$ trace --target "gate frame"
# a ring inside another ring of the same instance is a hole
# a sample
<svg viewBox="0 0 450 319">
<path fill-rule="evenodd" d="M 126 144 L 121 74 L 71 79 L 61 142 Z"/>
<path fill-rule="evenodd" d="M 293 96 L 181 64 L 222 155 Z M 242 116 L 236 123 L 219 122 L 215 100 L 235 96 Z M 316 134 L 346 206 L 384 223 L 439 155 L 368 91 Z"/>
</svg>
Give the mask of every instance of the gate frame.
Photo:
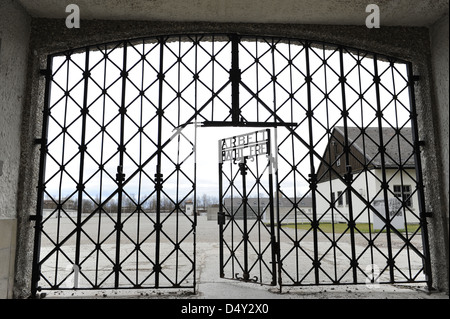
<svg viewBox="0 0 450 319">
<path fill-rule="evenodd" d="M 39 167 L 39 183 L 38 188 L 40 196 L 38 196 L 37 201 L 36 215 L 30 216 L 30 220 L 35 221 L 38 223 L 43 219 L 41 213 L 43 197 L 42 187 L 43 169 L 45 166 L 45 161 L 42 150 L 46 145 L 47 120 L 45 120 L 48 107 L 49 89 L 48 80 L 49 76 L 48 71 L 52 67 L 49 67 L 45 70 L 41 70 L 41 75 L 46 76 L 46 83 L 44 109 L 44 120 L 42 124 L 42 136 L 34 141 L 37 145 L 41 145 L 41 159 Z M 424 251 L 426 259 L 426 264 L 424 268 L 427 278 L 427 284 L 430 290 L 432 286 L 431 269 L 431 264 L 429 256 L 429 250 L 427 226 L 426 217 L 432 216 L 425 209 L 425 200 L 422 170 L 416 169 L 419 198 L 421 198 L 420 207 L 422 222 L 422 228 L 425 234 L 421 235 L 424 245 Z M 417 166 L 421 168 L 420 149 L 423 143 L 418 136 L 418 130 L 417 115 L 414 88 L 414 84 L 418 79 L 413 72 L 413 66 L 412 62 L 405 62 L 408 66 L 408 70 L 410 85 L 411 123 L 414 134 L 414 145 L 417 150 L 415 154 Z M 36 280 L 37 272 L 36 267 L 33 267 L 32 278 L 32 295 L 35 296 L 37 291 L 35 285 L 38 281 Z M 39 231 L 36 230 L 34 244 L 35 248 L 39 246 Z M 34 249 L 33 266 L 39 258 L 39 250 Z M 220 123 L 205 123 L 205 126 L 220 126 Z M 242 123 L 228 123 L 224 126 L 240 126 Z M 281 123 L 284 123 L 280 117 L 275 114 L 272 115 Z M 255 126 L 268 126 L 267 123 L 254 123 Z M 348 48 L 350 47 L 346 46 L 332 44 L 330 45 Z M 283 38 L 281 37 L 275 37 L 267 36 L 264 38 Z M 365 52 L 376 54 L 367 50 L 361 50 Z M 315 43 L 325 43 L 327 42 L 313 41 Z M 50 54 L 47 61 L 49 66 Z M 121 42 L 132 41 L 130 40 L 118 41 Z M 195 115 L 199 114 L 201 111 L 200 109 Z M 236 33 L 233 38 L 237 38 Z M 235 105 L 232 109 L 236 110 Z M 145 37 L 149 39 L 154 37 Z M 245 83 L 241 83 L 245 87 Z M 295 136 L 296 132 L 292 132 Z M 293 37 L 288 38 L 293 40 Z M 258 101 L 263 103 L 263 101 Z"/>
<path fill-rule="evenodd" d="M 259 156 L 266 157 L 263 161 L 267 161 L 266 167 L 268 176 L 269 213 L 270 223 L 269 229 L 270 235 L 270 242 L 271 268 L 272 281 L 270 285 L 275 287 L 277 280 L 277 265 L 279 261 L 279 247 L 275 230 L 275 195 L 273 189 L 273 167 L 277 161 L 273 160 L 271 133 L 270 129 L 265 129 L 223 139 L 220 139 L 218 144 L 219 154 L 218 153 L 219 161 L 218 165 L 219 177 L 219 211 L 217 214 L 217 218 L 219 226 L 219 264 L 220 268 L 219 273 L 221 278 L 225 278 L 224 271 L 224 226 L 227 215 L 224 211 L 224 207 L 223 176 L 224 176 L 223 167 L 224 162 L 223 157 L 224 152 L 223 147 L 223 142 L 227 139 L 239 137 L 244 135 L 255 134 L 262 132 L 266 132 L 266 143 L 267 153 L 250 156 L 252 161 Z M 237 279 L 246 282 L 258 282 L 256 278 L 251 280 L 248 272 L 248 243 L 247 214 L 247 205 L 248 201 L 247 194 L 247 180 L 246 178 L 248 167 L 247 163 L 249 156 L 245 155 L 239 158 L 234 157 L 228 160 L 234 164 L 239 166 L 239 173 L 242 177 L 242 201 L 243 217 L 242 215 L 244 225 L 243 229 L 244 253 L 244 273 L 242 278 L 238 278 L 236 273 L 233 279 Z M 243 149 L 247 144 L 241 145 L 236 148 L 233 145 L 233 155 L 237 148 Z M 226 224 L 234 223 L 234 216 L 227 216 L 233 219 Z M 230 176 L 231 184 L 234 176 Z M 257 145 L 263 144 L 256 141 Z M 257 176 L 258 180 L 263 176 Z M 260 198 L 258 193 L 258 204 Z M 260 284 L 267 284 L 263 282 L 259 282 Z M 235 256 L 230 256 L 234 260 Z M 232 242 L 235 239 L 231 238 Z"/>
</svg>

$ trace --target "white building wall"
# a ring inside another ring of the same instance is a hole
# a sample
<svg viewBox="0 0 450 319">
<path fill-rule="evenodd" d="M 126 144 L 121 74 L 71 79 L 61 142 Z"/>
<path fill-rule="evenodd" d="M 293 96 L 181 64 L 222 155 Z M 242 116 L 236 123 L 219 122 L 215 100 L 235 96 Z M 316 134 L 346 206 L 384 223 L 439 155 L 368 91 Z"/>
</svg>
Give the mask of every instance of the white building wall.
<svg viewBox="0 0 450 319">
<path fill-rule="evenodd" d="M 349 204 L 345 195 L 345 184 L 338 179 L 330 181 L 319 183 L 317 189 L 317 213 L 322 222 L 345 222 L 349 217 Z M 354 189 L 364 198 L 373 205 L 375 200 L 384 200 L 384 192 L 380 189 L 381 183 L 373 176 L 375 176 L 381 181 L 382 177 L 380 168 L 366 172 L 362 172 L 359 176 L 354 175 L 355 179 L 352 184 Z M 392 169 L 386 169 L 386 178 L 389 184 L 388 198 L 394 198 L 393 191 L 394 185 L 410 185 L 414 193 L 416 183 L 411 177 L 415 178 L 415 171 L 411 169 L 401 174 Z M 352 193 L 351 199 L 352 203 L 353 219 L 358 223 L 364 223 L 373 222 L 373 212 L 367 208 L 366 203 L 361 200 Z M 412 206 L 409 211 L 407 210 L 405 215 L 407 223 L 419 223 L 418 218 L 413 214 L 419 215 L 417 194 L 412 195 Z M 331 200 L 331 194 L 334 193 L 336 201 L 338 197 L 338 192 L 342 192 L 342 205 L 339 205 L 337 201 L 334 208 L 330 208 L 330 203 L 325 199 Z"/>
</svg>

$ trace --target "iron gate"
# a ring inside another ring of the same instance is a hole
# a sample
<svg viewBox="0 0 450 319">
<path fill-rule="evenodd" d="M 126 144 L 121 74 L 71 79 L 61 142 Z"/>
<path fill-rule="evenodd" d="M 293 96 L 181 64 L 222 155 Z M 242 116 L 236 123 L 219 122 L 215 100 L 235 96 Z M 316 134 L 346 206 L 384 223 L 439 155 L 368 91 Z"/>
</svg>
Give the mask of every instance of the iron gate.
<svg viewBox="0 0 450 319">
<path fill-rule="evenodd" d="M 219 140 L 219 210 L 218 217 L 220 240 L 220 276 L 249 282 L 276 285 L 276 252 L 273 180 L 270 135 L 270 129 Z"/>
<path fill-rule="evenodd" d="M 414 94 L 414 78 L 411 63 L 367 51 L 308 40 L 268 37 L 241 36 L 236 34 L 202 35 L 163 36 L 98 45 L 51 55 L 43 73 L 46 83 L 42 137 L 36 141 L 41 147 L 37 209 L 33 219 L 36 223 L 32 286 L 33 296 L 40 289 L 79 289 L 195 287 L 195 241 L 196 215 L 188 215 L 183 204 L 196 197 L 195 130 L 189 123 L 202 122 L 204 126 L 233 126 L 273 128 L 277 135 L 275 149 L 276 164 L 273 206 L 276 219 L 275 241 L 279 251 L 277 277 L 280 286 L 299 285 L 424 282 L 432 287 L 426 217 Z M 273 257 L 262 250 L 257 264 L 271 270 L 270 275 L 258 276 L 273 280 L 275 273 L 269 264 Z M 248 161 L 240 166 L 249 169 Z"/>
</svg>

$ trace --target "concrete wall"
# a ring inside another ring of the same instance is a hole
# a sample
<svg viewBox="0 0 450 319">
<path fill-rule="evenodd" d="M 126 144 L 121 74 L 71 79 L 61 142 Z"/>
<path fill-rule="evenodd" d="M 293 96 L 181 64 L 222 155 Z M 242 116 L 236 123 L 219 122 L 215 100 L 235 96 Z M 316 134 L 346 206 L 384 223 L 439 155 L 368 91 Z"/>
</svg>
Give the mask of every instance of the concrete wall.
<svg viewBox="0 0 450 319">
<path fill-rule="evenodd" d="M 25 103 L 27 66 L 28 62 L 28 51 L 31 20 L 23 8 L 14 1 L 2 1 L 0 3 L 0 138 L 0 298 L 12 298 L 14 271 L 14 260 L 16 252 L 17 217 L 17 201 L 19 174 L 20 143 L 22 119 L 22 110 Z"/>
<path fill-rule="evenodd" d="M 31 51 L 28 78 L 30 82 L 26 106 L 23 113 L 21 165 L 21 173 L 19 179 L 18 209 L 18 247 L 15 292 L 16 297 L 29 297 L 33 235 L 33 225 L 28 220 L 28 216 L 34 212 L 36 203 L 36 191 L 39 156 L 39 149 L 31 143 L 35 137 L 40 135 L 40 123 L 42 119 L 43 95 L 43 80 L 39 73 L 39 68 L 44 68 L 47 54 L 88 45 L 123 39 L 164 34 L 196 33 L 203 32 L 237 32 L 246 34 L 283 36 L 325 41 L 359 48 L 401 58 L 413 62 L 415 74 L 421 75 L 421 80 L 418 84 L 416 98 L 420 136 L 427 143 L 424 149 L 424 171 L 426 190 L 427 210 L 445 215 L 448 211 L 442 204 L 448 195 L 436 180 L 442 175 L 441 170 L 442 155 L 437 134 L 442 127 L 437 121 L 439 107 L 433 104 L 433 78 L 431 69 L 430 34 L 427 28 L 384 27 L 379 29 L 368 29 L 363 26 L 346 26 L 259 24 L 201 23 L 152 22 L 138 21 L 83 21 L 81 29 L 66 29 L 63 19 L 33 19 L 30 48 Z M 434 277 L 437 287 L 448 291 L 448 281 L 442 280 L 442 273 L 448 270 L 448 249 L 439 254 L 434 253 Z M 434 240 L 441 245 L 445 239 L 439 225 L 430 225 L 436 229 Z M 433 244 L 433 252 L 440 250 L 438 244 Z M 439 38 L 440 27 L 436 26 Z M 448 113 L 448 95 L 447 97 L 447 115 Z M 439 75 L 445 77 L 445 72 Z M 442 138 L 443 143 L 449 143 Z"/>
<path fill-rule="evenodd" d="M 435 265 L 434 274 L 434 280 L 438 287 L 443 287 L 448 292 L 449 272 L 449 239 L 448 235 L 449 231 L 449 92 L 449 16 L 447 14 L 432 26 L 430 30 L 431 46 L 431 53 L 432 73 L 434 85 L 433 92 L 434 94 L 435 116 L 437 128 L 436 133 L 436 140 L 439 159 L 440 183 L 441 199 L 440 197 L 441 206 L 439 210 L 433 211 L 434 217 L 431 221 L 431 225 L 436 231 L 436 235 L 431 237 L 431 244 L 434 248 L 432 257 L 439 262 Z"/>
</svg>

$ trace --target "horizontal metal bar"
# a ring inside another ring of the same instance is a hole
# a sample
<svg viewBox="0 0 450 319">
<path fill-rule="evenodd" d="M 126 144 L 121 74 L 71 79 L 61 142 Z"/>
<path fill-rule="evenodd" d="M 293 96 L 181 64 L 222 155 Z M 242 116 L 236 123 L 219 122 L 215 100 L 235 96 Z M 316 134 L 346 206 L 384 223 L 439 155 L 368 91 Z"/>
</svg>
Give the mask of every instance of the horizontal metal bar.
<svg viewBox="0 0 450 319">
<path fill-rule="evenodd" d="M 272 122 L 238 122 L 216 121 L 205 121 L 201 123 L 203 127 L 280 127 L 278 126 L 287 127 L 293 127 L 297 126 L 297 123 L 287 122 L 282 123 Z"/>
</svg>

